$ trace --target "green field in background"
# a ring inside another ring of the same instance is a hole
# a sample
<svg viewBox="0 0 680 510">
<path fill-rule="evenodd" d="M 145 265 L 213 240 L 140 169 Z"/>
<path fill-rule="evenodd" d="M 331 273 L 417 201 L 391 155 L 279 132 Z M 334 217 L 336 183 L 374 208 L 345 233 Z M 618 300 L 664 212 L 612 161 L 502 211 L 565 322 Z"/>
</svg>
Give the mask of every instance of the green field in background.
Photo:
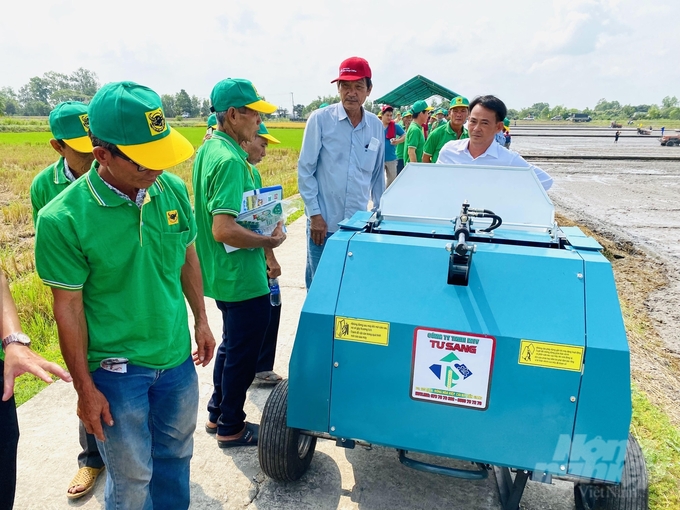
<svg viewBox="0 0 680 510">
<path fill-rule="evenodd" d="M 301 146 L 304 129 L 304 125 L 297 129 L 285 128 L 281 129 L 273 128 L 269 130 L 270 134 L 282 142 L 280 144 L 269 144 L 273 148 L 287 148 L 299 150 Z M 23 132 L 21 133 L 0 133 L 0 144 L 19 144 L 23 143 L 34 144 L 48 144 L 52 136 L 50 132 Z M 181 127 L 175 129 L 182 134 L 196 147 L 200 146 L 206 131 L 204 127 Z"/>
</svg>

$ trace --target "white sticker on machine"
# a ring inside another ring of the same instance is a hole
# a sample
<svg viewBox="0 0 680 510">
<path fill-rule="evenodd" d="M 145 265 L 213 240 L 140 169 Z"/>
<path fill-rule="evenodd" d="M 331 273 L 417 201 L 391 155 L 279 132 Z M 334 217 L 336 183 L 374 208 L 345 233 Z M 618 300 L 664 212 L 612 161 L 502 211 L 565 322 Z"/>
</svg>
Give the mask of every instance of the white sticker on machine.
<svg viewBox="0 0 680 510">
<path fill-rule="evenodd" d="M 491 375 L 493 366 L 495 349 L 495 338 L 490 336 L 425 328 L 415 328 L 411 381 L 411 399 L 483 410 L 487 409 Z"/>
</svg>

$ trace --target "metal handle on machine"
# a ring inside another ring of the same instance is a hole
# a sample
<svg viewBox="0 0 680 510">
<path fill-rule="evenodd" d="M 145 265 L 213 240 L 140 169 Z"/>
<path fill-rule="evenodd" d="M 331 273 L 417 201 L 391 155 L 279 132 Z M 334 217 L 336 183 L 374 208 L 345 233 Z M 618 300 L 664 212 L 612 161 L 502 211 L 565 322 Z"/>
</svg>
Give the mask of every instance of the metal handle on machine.
<svg viewBox="0 0 680 510">
<path fill-rule="evenodd" d="M 406 450 L 398 450 L 399 461 L 404 465 L 410 468 L 430 473 L 470 480 L 475 480 L 486 479 L 488 476 L 488 471 L 483 464 L 477 463 L 478 469 L 472 470 L 445 467 L 419 461 L 406 457 Z"/>
</svg>

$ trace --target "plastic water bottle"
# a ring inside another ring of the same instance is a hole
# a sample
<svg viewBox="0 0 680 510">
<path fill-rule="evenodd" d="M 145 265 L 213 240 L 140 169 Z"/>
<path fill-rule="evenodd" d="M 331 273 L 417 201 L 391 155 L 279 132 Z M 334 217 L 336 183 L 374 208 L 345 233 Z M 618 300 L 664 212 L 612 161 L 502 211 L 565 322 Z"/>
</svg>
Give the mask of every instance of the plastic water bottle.
<svg viewBox="0 0 680 510">
<path fill-rule="evenodd" d="M 270 290 L 270 304 L 273 306 L 281 306 L 281 298 L 280 289 L 278 281 L 278 278 L 268 278 L 268 282 Z"/>
</svg>

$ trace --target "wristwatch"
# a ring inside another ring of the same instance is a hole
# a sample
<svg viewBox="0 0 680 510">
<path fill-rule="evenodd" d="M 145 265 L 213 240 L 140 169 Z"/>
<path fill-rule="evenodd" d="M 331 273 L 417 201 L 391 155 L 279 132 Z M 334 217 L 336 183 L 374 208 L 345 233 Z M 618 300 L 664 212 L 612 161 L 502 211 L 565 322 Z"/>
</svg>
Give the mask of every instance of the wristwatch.
<svg viewBox="0 0 680 510">
<path fill-rule="evenodd" d="M 12 333 L 6 337 L 2 341 L 2 347 L 4 351 L 8 345 L 12 343 L 18 343 L 27 347 L 29 347 L 31 343 L 30 338 L 25 334 L 20 332 L 18 333 Z"/>
</svg>

